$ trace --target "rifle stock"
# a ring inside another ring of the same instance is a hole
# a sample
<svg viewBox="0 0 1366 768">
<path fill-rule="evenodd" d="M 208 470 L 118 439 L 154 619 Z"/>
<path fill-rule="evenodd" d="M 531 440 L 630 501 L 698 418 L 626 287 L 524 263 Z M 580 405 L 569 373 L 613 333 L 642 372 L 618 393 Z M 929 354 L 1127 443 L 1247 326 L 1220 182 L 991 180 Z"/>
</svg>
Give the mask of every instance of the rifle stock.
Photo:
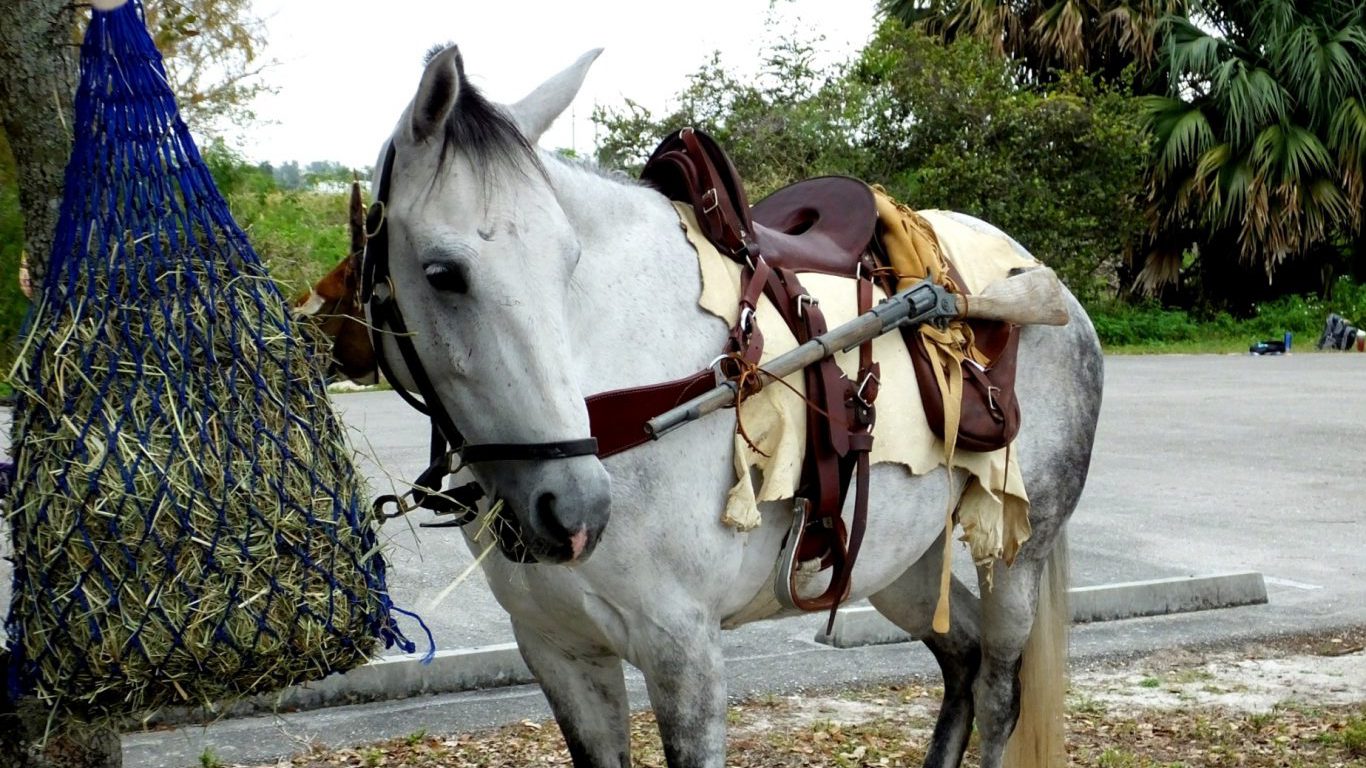
<svg viewBox="0 0 1366 768">
<path fill-rule="evenodd" d="M 1051 268 L 1042 266 L 1024 271 L 986 286 L 980 293 L 969 296 L 955 295 L 959 318 L 997 320 L 1022 325 L 1066 325 L 1068 317 L 1060 282 Z"/>
</svg>

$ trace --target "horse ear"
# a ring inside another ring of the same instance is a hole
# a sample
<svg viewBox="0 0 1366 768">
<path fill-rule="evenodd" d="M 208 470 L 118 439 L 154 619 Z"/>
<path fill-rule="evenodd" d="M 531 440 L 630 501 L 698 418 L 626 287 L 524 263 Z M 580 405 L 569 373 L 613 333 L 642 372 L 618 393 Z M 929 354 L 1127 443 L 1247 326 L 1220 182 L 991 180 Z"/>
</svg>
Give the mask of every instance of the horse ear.
<svg viewBox="0 0 1366 768">
<path fill-rule="evenodd" d="M 367 212 L 365 207 L 359 179 L 353 179 L 349 204 L 350 258 L 358 264 L 364 251 L 367 239 L 366 224 Z"/>
<path fill-rule="evenodd" d="M 535 144 L 557 117 L 567 109 L 577 94 L 591 65 L 602 52 L 603 48 L 596 48 L 585 53 L 566 69 L 550 78 L 508 109 L 530 143 Z"/>
<path fill-rule="evenodd" d="M 409 126 L 414 142 L 423 142 L 437 133 L 456 103 L 463 80 L 463 62 L 457 46 L 451 45 L 431 56 L 427 64 L 409 114 Z"/>
</svg>

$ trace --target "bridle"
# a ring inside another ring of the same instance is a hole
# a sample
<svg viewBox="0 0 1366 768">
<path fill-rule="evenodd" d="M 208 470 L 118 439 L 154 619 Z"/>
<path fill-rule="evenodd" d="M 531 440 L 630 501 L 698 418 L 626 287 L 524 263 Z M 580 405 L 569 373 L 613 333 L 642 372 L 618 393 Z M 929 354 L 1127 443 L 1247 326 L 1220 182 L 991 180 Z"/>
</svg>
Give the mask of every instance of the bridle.
<svg viewBox="0 0 1366 768">
<path fill-rule="evenodd" d="M 417 352 L 400 311 L 390 271 L 386 216 L 395 155 L 393 143 L 388 143 L 375 200 L 368 210 L 366 226 L 368 235 L 363 256 L 360 301 L 370 312 L 369 332 L 380 369 L 396 391 L 410 406 L 429 417 L 431 424 L 430 463 L 403 496 L 412 496 L 412 505 L 395 495 L 382 495 L 374 501 L 374 512 L 382 519 L 400 516 L 415 507 L 427 508 L 439 514 L 457 514 L 454 520 L 428 527 L 462 526 L 477 518 L 476 504 L 486 493 L 477 481 L 452 489 L 440 490 L 445 478 L 470 465 L 489 462 L 558 460 L 598 454 L 598 441 L 595 437 L 540 443 L 492 443 L 468 444 L 444 406 Z M 384 354 L 385 337 L 392 339 L 417 390 L 417 396 L 400 384 Z M 397 509 L 391 513 L 384 510 L 392 503 Z"/>
</svg>

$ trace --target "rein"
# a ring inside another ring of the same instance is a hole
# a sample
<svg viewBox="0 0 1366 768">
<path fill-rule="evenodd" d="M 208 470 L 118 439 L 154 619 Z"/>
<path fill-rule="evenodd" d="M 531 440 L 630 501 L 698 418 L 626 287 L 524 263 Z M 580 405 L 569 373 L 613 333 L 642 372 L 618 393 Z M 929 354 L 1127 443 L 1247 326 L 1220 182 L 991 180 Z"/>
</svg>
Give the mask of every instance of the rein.
<svg viewBox="0 0 1366 768">
<path fill-rule="evenodd" d="M 411 504 L 392 494 L 377 497 L 372 506 L 381 520 L 400 516 L 419 506 L 440 514 L 459 513 L 454 520 L 424 527 L 464 526 L 477 517 L 475 504 L 487 494 L 477 480 L 456 488 L 441 490 L 445 478 L 466 466 L 487 462 L 557 460 L 598 454 L 598 441 L 595 437 L 540 443 L 494 443 L 468 444 L 446 409 L 442 406 L 436 389 L 422 364 L 397 303 L 396 292 L 391 279 L 386 218 L 395 154 L 392 141 L 386 150 L 377 195 L 367 214 L 366 228 L 369 233 L 362 262 L 361 302 L 370 310 L 369 332 L 380 369 L 404 401 L 431 420 L 430 464 L 412 484 L 412 490 L 402 495 L 413 499 Z M 391 336 L 417 389 L 417 395 L 400 385 L 384 353 L 385 337 Z M 392 513 L 384 510 L 390 503 L 396 508 Z"/>
</svg>

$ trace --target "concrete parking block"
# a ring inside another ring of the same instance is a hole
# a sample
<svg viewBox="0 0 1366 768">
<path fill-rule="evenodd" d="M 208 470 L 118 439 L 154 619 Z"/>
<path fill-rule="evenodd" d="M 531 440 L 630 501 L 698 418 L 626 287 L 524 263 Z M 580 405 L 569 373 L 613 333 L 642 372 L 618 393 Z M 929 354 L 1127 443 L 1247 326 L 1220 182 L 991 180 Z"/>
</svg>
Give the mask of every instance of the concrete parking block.
<svg viewBox="0 0 1366 768">
<path fill-rule="evenodd" d="M 1068 596 L 1074 623 L 1096 622 L 1267 603 L 1267 595 L 1264 578 L 1258 571 L 1237 573 L 1161 579 L 1100 585 L 1070 589 Z M 839 608 L 831 633 L 818 632 L 815 641 L 838 648 L 845 648 L 910 641 L 910 636 L 878 613 L 870 605 Z"/>
<path fill-rule="evenodd" d="M 1082 587 L 1068 590 L 1074 622 L 1105 621 L 1266 603 L 1268 598 L 1263 575 L 1257 571 L 1228 574 L 1173 578 Z"/>
</svg>

